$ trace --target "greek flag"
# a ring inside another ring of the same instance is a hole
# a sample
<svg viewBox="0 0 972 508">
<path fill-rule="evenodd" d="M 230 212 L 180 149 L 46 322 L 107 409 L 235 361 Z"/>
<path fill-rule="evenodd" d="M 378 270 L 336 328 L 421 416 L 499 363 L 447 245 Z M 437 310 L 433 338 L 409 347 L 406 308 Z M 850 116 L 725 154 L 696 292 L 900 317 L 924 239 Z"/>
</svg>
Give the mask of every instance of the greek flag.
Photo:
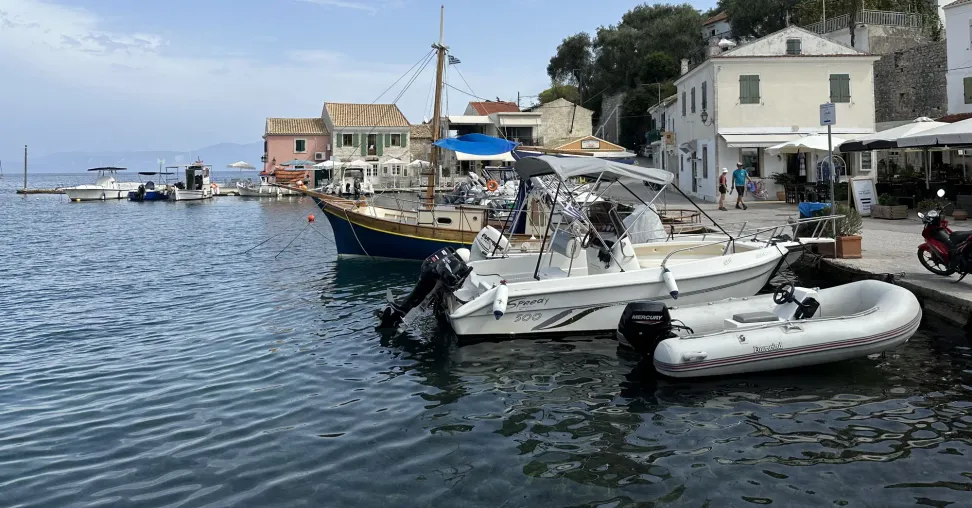
<svg viewBox="0 0 972 508">
<path fill-rule="evenodd" d="M 460 64 L 461 60 L 457 58 L 450 54 L 449 56 L 448 54 L 448 64 L 451 65 Z"/>
</svg>

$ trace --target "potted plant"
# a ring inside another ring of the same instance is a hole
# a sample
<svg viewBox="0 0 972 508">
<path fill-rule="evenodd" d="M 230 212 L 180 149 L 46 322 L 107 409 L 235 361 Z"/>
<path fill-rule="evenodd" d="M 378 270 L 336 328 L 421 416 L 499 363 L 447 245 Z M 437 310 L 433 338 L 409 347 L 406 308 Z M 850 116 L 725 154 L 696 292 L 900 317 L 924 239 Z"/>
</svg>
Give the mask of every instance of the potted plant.
<svg viewBox="0 0 972 508">
<path fill-rule="evenodd" d="M 788 173 L 783 172 L 781 173 L 774 173 L 772 177 L 775 183 L 784 189 L 776 192 L 777 200 L 780 201 L 785 201 L 785 188 L 796 183 L 796 178 Z"/>
<path fill-rule="evenodd" d="M 878 204 L 871 206 L 871 217 L 878 219 L 906 219 L 908 215 L 908 209 L 907 205 L 902 205 L 896 204 L 896 199 L 889 194 L 885 193 L 878 196 Z"/>
<path fill-rule="evenodd" d="M 862 254 L 860 233 L 863 227 L 863 221 L 858 211 L 843 204 L 837 204 L 836 214 L 844 217 L 835 220 L 836 232 L 829 228 L 828 235 L 835 239 L 834 244 L 824 243 L 818 245 L 818 253 L 825 256 L 841 258 L 861 258 Z"/>
</svg>

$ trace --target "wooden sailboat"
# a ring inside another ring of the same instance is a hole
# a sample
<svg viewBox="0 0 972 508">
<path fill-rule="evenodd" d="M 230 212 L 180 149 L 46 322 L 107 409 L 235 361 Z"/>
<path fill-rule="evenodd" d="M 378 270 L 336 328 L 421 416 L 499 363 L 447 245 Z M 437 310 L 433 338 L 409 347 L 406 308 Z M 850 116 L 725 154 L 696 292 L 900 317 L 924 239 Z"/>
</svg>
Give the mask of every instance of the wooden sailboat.
<svg viewBox="0 0 972 508">
<path fill-rule="evenodd" d="M 294 189 L 313 198 L 331 225 L 339 257 L 363 257 L 417 260 L 423 260 L 443 247 L 459 248 L 471 246 L 477 234 L 488 224 L 489 210 L 483 206 L 439 205 L 434 204 L 435 175 L 441 159 L 438 146 L 433 145 L 424 202 L 412 209 L 375 206 L 364 201 L 346 199 L 310 189 Z M 447 48 L 444 44 L 444 6 L 440 12 L 440 40 L 432 46 L 437 52 L 434 112 L 432 123 L 433 143 L 440 137 L 442 82 Z M 534 231 L 538 234 L 543 228 L 537 225 L 531 230 L 529 225 L 545 221 L 546 213 L 537 213 L 528 218 L 528 233 Z M 531 237 L 527 234 L 512 237 L 512 241 L 527 241 Z"/>
</svg>

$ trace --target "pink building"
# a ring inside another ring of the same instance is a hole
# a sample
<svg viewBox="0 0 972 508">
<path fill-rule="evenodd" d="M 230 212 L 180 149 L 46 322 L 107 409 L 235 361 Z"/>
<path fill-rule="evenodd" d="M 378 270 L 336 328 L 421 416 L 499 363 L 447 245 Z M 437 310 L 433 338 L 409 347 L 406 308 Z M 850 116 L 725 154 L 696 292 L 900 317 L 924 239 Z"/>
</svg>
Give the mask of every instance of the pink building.
<svg viewBox="0 0 972 508">
<path fill-rule="evenodd" d="M 264 154 L 261 159 L 264 164 L 264 171 L 269 172 L 282 163 L 295 159 L 307 160 L 317 163 L 329 160 L 332 152 L 330 135 L 322 119 L 318 118 L 266 118 L 264 141 Z M 296 166 L 285 169 L 303 171 L 314 171 L 313 167 Z"/>
</svg>

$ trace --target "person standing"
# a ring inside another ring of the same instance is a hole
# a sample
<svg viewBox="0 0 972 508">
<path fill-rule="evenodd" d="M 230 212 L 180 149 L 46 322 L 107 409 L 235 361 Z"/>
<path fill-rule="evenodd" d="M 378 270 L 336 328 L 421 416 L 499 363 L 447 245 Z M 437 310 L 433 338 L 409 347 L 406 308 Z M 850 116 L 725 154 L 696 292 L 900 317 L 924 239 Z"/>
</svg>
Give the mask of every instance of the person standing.
<svg viewBox="0 0 972 508">
<path fill-rule="evenodd" d="M 748 209 L 744 202 L 744 197 L 747 181 L 752 182 L 748 172 L 743 166 L 741 162 L 737 162 L 736 170 L 732 173 L 734 188 L 737 194 L 736 209 Z"/>
<path fill-rule="evenodd" d="M 719 203 L 719 211 L 728 211 L 725 207 L 725 201 L 726 195 L 728 191 L 728 168 L 722 168 L 722 171 L 719 177 L 718 183 Z"/>
</svg>

